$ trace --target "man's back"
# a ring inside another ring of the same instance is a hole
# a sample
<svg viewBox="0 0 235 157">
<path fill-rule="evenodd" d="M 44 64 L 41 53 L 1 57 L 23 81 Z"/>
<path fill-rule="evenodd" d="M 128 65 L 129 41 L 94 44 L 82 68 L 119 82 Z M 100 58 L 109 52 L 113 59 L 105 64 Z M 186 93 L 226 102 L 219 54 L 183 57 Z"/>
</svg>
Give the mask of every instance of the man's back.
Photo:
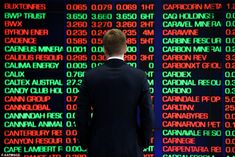
<svg viewBox="0 0 235 157">
<path fill-rule="evenodd" d="M 81 86 L 80 96 L 78 116 L 78 121 L 77 125 L 80 130 L 81 144 L 88 145 L 88 154 L 92 157 L 133 157 L 144 156 L 142 151 L 143 147 L 148 145 L 148 141 L 151 135 L 151 131 L 153 127 L 153 114 L 148 88 L 147 80 L 144 71 L 129 67 L 124 61 L 117 59 L 110 59 L 103 65 L 86 73 L 82 87 Z M 84 118 L 89 112 L 90 104 L 93 109 L 93 116 L 91 120 Z M 140 125 L 137 124 L 137 109 L 138 105 L 140 110 Z"/>
</svg>

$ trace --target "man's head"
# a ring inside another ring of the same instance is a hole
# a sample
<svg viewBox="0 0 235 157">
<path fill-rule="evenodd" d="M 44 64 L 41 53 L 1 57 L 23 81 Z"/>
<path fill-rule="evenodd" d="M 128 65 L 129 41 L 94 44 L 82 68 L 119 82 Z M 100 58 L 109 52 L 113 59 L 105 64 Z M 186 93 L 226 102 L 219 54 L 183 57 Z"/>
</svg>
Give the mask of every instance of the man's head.
<svg viewBox="0 0 235 157">
<path fill-rule="evenodd" d="M 104 51 L 105 55 L 109 57 L 116 56 L 120 56 L 124 55 L 125 52 L 126 54 L 126 37 L 124 33 L 121 30 L 117 29 L 112 29 L 108 31 L 107 31 L 104 36 L 103 39 Z"/>
</svg>

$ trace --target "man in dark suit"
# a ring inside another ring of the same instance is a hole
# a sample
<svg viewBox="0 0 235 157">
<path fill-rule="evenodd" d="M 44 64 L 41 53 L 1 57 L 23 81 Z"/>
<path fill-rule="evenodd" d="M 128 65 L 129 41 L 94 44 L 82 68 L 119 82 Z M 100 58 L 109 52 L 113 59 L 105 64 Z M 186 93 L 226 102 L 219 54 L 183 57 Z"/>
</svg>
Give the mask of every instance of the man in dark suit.
<svg viewBox="0 0 235 157">
<path fill-rule="evenodd" d="M 103 36 L 104 52 L 107 59 L 103 65 L 99 67 L 86 72 L 80 90 L 77 115 L 76 116 L 80 144 L 84 149 L 88 148 L 88 157 L 143 157 L 143 148 L 148 146 L 150 143 L 150 137 L 152 136 L 153 130 L 154 120 L 152 103 L 151 103 L 147 79 L 145 73 L 141 70 L 133 68 L 126 64 L 123 59 L 124 55 L 126 52 L 126 36 L 121 30 L 115 29 L 111 29 Z M 92 108 L 93 116 L 91 119 L 91 109 Z"/>
</svg>

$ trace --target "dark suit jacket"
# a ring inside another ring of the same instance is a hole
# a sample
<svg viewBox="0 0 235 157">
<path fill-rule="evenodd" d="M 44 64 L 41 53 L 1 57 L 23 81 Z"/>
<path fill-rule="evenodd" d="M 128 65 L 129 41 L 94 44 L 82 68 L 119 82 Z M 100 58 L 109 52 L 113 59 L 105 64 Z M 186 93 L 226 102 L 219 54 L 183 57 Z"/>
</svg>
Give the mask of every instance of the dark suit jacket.
<svg viewBox="0 0 235 157">
<path fill-rule="evenodd" d="M 147 79 L 145 73 L 141 70 L 133 68 L 128 65 L 123 61 L 118 59 L 110 59 L 101 66 L 92 70 L 86 72 L 80 90 L 77 115 L 76 116 L 78 134 L 82 148 L 88 148 L 88 157 L 143 157 L 143 148 L 148 146 L 152 132 L 154 121 L 153 110 L 148 87 Z M 93 116 L 91 119 L 91 106 L 93 109 Z"/>
</svg>

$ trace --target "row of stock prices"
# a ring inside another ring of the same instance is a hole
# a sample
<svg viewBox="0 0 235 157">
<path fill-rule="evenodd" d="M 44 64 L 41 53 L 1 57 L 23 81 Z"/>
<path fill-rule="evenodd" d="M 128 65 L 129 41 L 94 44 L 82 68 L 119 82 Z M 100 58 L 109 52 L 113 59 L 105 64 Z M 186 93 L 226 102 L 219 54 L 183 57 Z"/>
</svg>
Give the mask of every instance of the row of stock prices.
<svg viewBox="0 0 235 157">
<path fill-rule="evenodd" d="M 127 36 L 127 52 L 124 58 L 126 63 L 133 67 L 144 70 L 148 79 L 149 89 L 155 112 L 155 134 L 150 140 L 150 146 L 144 149 L 144 157 L 235 157 L 235 6 L 235 2 L 231 0 L 145 0 L 59 0 L 1 0 L 2 15 L 1 62 L 1 113 L 0 150 L 1 156 L 48 157 L 86 157 L 88 152 L 80 147 L 78 140 L 79 130 L 76 129 L 75 114 L 79 107 L 79 89 L 83 79 L 85 71 L 102 65 L 105 61 L 102 38 L 106 31 L 113 28 L 121 29 Z"/>
</svg>

